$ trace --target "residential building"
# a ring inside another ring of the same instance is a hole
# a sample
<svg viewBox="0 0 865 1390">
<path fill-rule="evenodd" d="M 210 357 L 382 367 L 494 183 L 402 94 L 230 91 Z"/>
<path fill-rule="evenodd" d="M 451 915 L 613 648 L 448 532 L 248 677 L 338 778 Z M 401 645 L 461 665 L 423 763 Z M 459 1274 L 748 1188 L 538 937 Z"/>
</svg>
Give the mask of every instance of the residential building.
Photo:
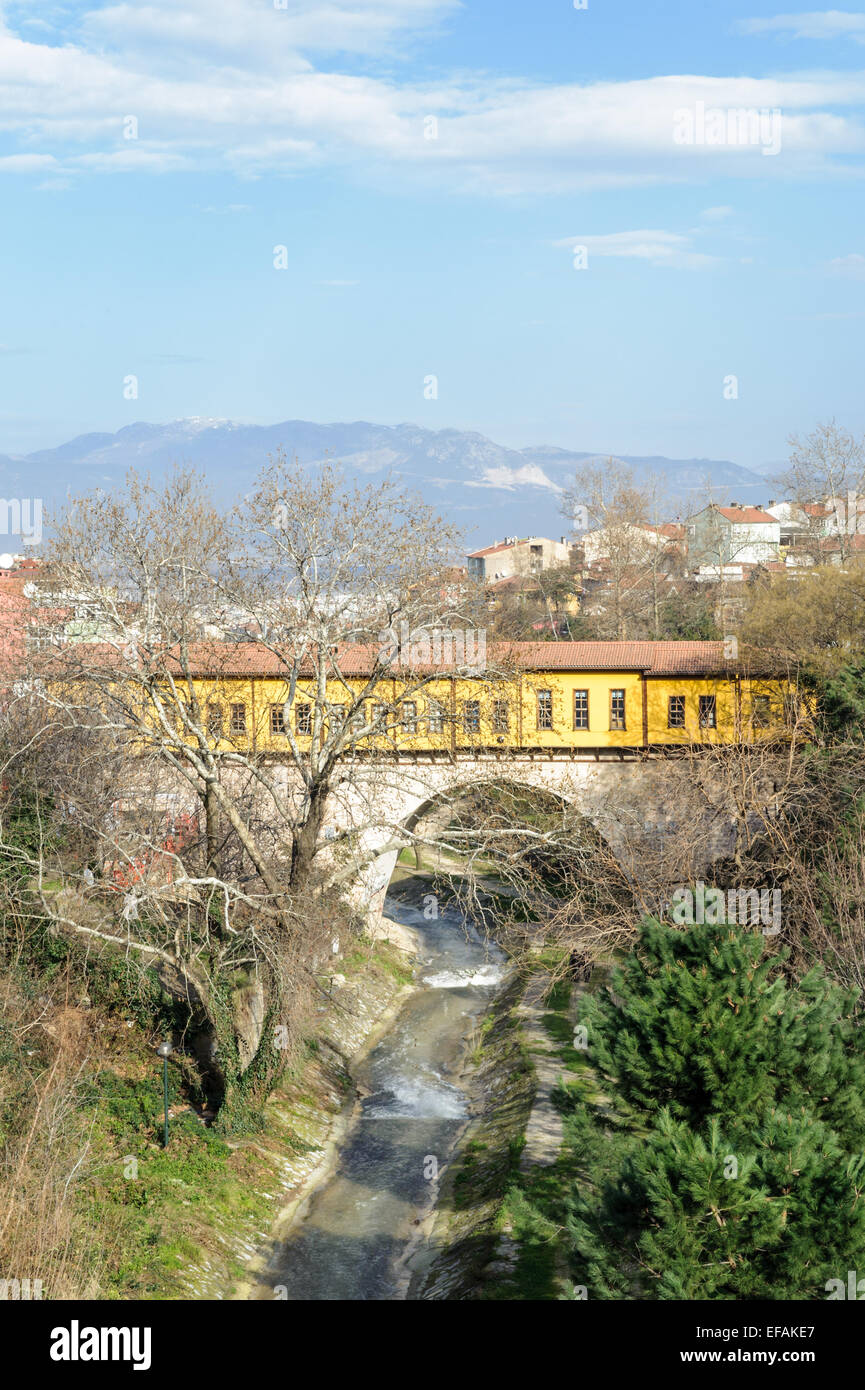
<svg viewBox="0 0 865 1390">
<path fill-rule="evenodd" d="M 507 537 L 501 542 L 474 552 L 467 557 L 468 574 L 470 579 L 485 583 L 489 583 L 516 576 L 525 576 L 538 571 L 570 564 L 574 543 L 563 537 L 558 541 L 535 536 L 525 538 Z"/>
<path fill-rule="evenodd" d="M 757 507 L 733 503 L 725 508 L 712 503 L 688 521 L 688 561 L 690 569 L 704 572 L 710 568 L 723 570 L 729 566 L 763 565 L 779 560 L 781 524 L 775 516 Z"/>
</svg>

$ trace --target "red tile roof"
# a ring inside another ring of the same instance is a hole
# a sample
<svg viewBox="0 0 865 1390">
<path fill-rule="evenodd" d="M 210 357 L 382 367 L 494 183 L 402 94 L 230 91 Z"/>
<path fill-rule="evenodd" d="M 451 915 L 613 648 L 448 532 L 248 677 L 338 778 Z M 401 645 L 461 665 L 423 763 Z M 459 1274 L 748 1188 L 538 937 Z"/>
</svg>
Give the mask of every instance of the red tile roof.
<svg viewBox="0 0 865 1390">
<path fill-rule="evenodd" d="M 681 539 L 685 536 L 685 523 L 665 522 L 658 525 L 648 525 L 645 529 L 656 532 L 659 536 L 663 536 L 669 539 Z"/>
<path fill-rule="evenodd" d="M 485 557 L 489 555 L 513 548 L 519 541 L 504 541 L 494 545 L 480 549 L 468 555 L 469 559 Z"/>
<path fill-rule="evenodd" d="M 517 669 L 527 671 L 639 671 L 651 676 L 716 674 L 736 669 L 733 662 L 725 658 L 723 641 L 543 641 L 488 644 L 485 663 L 491 671 Z M 208 642 L 189 647 L 189 673 L 195 678 L 288 678 L 290 667 L 259 642 L 230 643 Z M 118 652 L 109 646 L 76 643 L 45 653 L 45 674 L 50 667 L 63 669 L 72 677 L 77 669 L 93 668 L 94 664 L 125 665 Z M 367 646 L 346 646 L 340 649 L 334 665 L 344 677 L 368 677 L 375 669 L 380 650 L 375 644 Z M 379 667 L 383 678 L 409 671 L 414 675 L 450 674 L 464 668 L 458 663 L 437 664 L 423 662 L 398 664 L 395 660 L 390 666 Z M 151 671 L 158 662 L 178 676 L 182 669 L 175 655 L 150 652 L 147 664 Z"/>
<path fill-rule="evenodd" d="M 721 641 L 609 641 L 557 641 L 553 642 L 519 642 L 490 645 L 487 649 L 488 664 L 514 664 L 524 670 L 641 670 L 653 675 L 714 672 L 728 668 Z M 257 643 L 224 644 L 212 643 L 194 647 L 190 655 L 192 672 L 205 674 L 277 676 L 286 669 L 274 654 Z M 343 675 L 367 675 L 374 667 L 379 649 L 375 646 L 347 646 L 338 651 L 337 664 Z M 400 668 L 394 663 L 394 673 Z"/>
<path fill-rule="evenodd" d="M 729 663 L 725 662 L 722 641 L 578 641 L 546 643 L 513 643 L 518 663 L 526 669 L 575 670 L 640 670 L 652 675 L 712 672 L 724 669 Z"/>
<path fill-rule="evenodd" d="M 537 591 L 537 580 L 531 575 L 513 575 L 502 579 L 487 581 L 487 591 L 504 592 L 526 590 Z"/>
<path fill-rule="evenodd" d="M 778 519 L 759 508 L 743 506 L 739 507 L 723 507 L 719 506 L 715 509 L 729 520 L 749 524 L 778 524 Z"/>
</svg>

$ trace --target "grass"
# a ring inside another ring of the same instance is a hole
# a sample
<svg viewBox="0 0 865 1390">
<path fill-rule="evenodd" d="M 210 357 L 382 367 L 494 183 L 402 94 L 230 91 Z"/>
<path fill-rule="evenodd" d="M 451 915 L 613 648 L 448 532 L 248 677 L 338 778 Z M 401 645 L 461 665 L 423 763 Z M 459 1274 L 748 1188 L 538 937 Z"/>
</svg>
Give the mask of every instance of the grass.
<svg viewBox="0 0 865 1390">
<path fill-rule="evenodd" d="M 269 1203 L 260 1191 L 270 1172 L 255 1146 L 232 1146 L 188 1112 L 170 1119 L 168 1149 L 161 1144 L 162 1108 L 161 1074 L 155 1068 L 152 1075 L 135 1080 L 103 1069 L 85 1090 L 81 1105 L 87 1115 L 92 1155 L 86 1180 L 78 1188 L 76 1204 L 78 1219 L 101 1232 L 106 1256 L 99 1278 L 101 1299 L 167 1299 L 192 1296 L 196 1270 L 212 1257 L 217 1232 L 228 1237 L 239 1230 L 250 1234 L 268 1220 Z M 171 1070 L 170 1097 L 181 1100 L 181 1081 Z"/>
<path fill-rule="evenodd" d="M 373 976 L 388 977 L 403 987 L 413 982 L 413 969 L 405 954 L 390 942 L 361 937 L 358 946 L 346 953 L 341 962 L 342 972 L 349 978 L 369 971 Z"/>
<path fill-rule="evenodd" d="M 488 1015 L 480 1023 L 474 1026 L 469 1038 L 469 1055 L 472 1065 L 479 1066 L 483 1059 L 485 1051 L 484 1044 L 492 1029 L 494 1022 L 493 1015 Z"/>
<path fill-rule="evenodd" d="M 205 1125 L 189 1104 L 198 1098 L 188 1060 L 178 1051 L 169 1062 L 170 1137 L 168 1149 L 162 1147 L 163 1103 L 162 1068 L 150 1045 L 170 1021 L 145 982 L 133 998 L 123 970 L 113 962 L 86 977 L 87 1005 L 70 1007 L 65 998 L 78 998 L 84 987 L 59 981 L 54 1002 L 44 1007 L 39 996 L 68 965 L 47 942 L 45 962 L 31 960 L 30 972 L 0 968 L 0 1149 L 14 1198 L 0 1222 L 0 1263 L 23 1277 L 42 1278 L 45 1297 L 160 1300 L 226 1296 L 245 1275 L 248 1249 L 259 1246 L 283 1197 L 283 1165 L 316 1153 L 351 1081 L 331 1049 L 312 1034 L 264 1108 L 262 1130 L 230 1141 Z M 359 979 L 407 983 L 412 976 L 403 956 L 388 942 L 362 942 L 339 967 Z"/>
<path fill-rule="evenodd" d="M 498 1227 L 511 1249 L 512 1267 L 501 1272 L 494 1282 L 488 1280 L 481 1296 L 486 1300 L 550 1301 L 562 1298 L 566 1275 L 565 1208 L 568 1197 L 581 1178 L 582 1157 L 578 1147 L 569 1143 L 566 1125 L 563 1145 L 555 1162 L 546 1167 L 535 1166 L 521 1173 L 517 1156 L 505 1190 L 498 1217 Z M 541 1019 L 544 1029 L 555 1045 L 563 1070 L 577 1075 L 557 1092 L 563 1109 L 587 1099 L 591 1084 L 586 1053 L 573 1047 L 574 1026 L 570 1016 L 571 984 L 564 979 L 555 984 L 547 999 L 547 1008 Z"/>
</svg>

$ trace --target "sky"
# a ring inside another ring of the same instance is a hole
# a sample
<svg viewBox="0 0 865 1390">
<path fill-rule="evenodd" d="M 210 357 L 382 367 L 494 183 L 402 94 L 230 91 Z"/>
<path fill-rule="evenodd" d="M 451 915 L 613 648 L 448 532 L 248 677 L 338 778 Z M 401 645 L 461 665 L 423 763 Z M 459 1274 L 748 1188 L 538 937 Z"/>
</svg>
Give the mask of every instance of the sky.
<svg viewBox="0 0 865 1390">
<path fill-rule="evenodd" d="M 0 0 L 0 455 L 54 446 L 78 434 L 197 415 L 251 422 L 366 420 L 479 430 L 502 444 L 723 459 L 766 470 L 786 458 L 788 437 L 829 418 L 865 432 L 861 341 L 865 323 L 865 222 L 861 187 L 865 138 L 865 10 L 812 10 L 750 0 L 462 0 L 141 0 L 103 5 Z"/>
</svg>

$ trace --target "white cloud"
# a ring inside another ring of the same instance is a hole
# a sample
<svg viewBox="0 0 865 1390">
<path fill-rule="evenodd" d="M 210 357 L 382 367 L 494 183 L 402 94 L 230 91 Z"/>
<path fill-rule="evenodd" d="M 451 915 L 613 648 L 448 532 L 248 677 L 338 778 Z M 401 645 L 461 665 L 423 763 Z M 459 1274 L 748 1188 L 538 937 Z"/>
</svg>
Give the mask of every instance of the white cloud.
<svg viewBox="0 0 865 1390">
<path fill-rule="evenodd" d="M 0 156 L 0 172 L 14 172 L 23 173 L 44 172 L 53 168 L 56 162 L 53 156 L 45 154 L 23 154 Z"/>
<path fill-rule="evenodd" d="M 719 258 L 692 250 L 690 238 L 682 234 L 657 229 L 620 232 L 601 235 L 586 235 L 560 239 L 554 242 L 555 247 L 573 249 L 585 246 L 590 264 L 592 257 L 617 257 L 647 261 L 650 265 L 689 269 L 705 268 L 719 263 Z"/>
<path fill-rule="evenodd" d="M 832 10 L 823 12 L 811 12 L 800 14 L 784 14 L 772 17 L 747 19 L 738 22 L 736 26 L 738 32 L 755 35 L 771 33 L 785 34 L 793 38 L 822 40 L 848 37 L 859 43 L 865 43 L 865 14 Z"/>
<path fill-rule="evenodd" d="M 834 258 L 828 262 L 827 268 L 834 273 L 840 274 L 859 279 L 865 278 L 865 255 L 858 253 L 852 253 L 845 256 Z"/>
<path fill-rule="evenodd" d="M 366 55 L 393 51 L 394 44 L 436 25 L 461 8 L 459 0 L 285 0 L 280 9 L 273 0 L 261 4 L 243 0 L 137 0 L 133 3 L 110 4 L 86 13 L 81 26 L 81 36 L 99 46 L 148 49 L 166 66 L 177 60 L 187 69 L 190 61 L 205 63 L 226 55 L 234 63 L 249 57 L 284 72 L 287 60 L 299 69 L 307 67 L 304 52 Z"/>
<path fill-rule="evenodd" d="M 709 222 L 719 222 L 725 220 L 733 215 L 734 209 L 730 206 L 722 205 L 704 209 L 700 215 L 703 220 Z"/>
<path fill-rule="evenodd" d="M 632 81 L 549 85 L 464 72 L 450 80 L 421 80 L 401 62 L 402 47 L 457 11 L 455 0 L 291 0 L 284 12 L 261 0 L 132 0 L 89 11 L 77 22 L 65 10 L 40 12 L 40 27 L 32 27 L 30 6 L 7 5 L 5 29 L 0 20 L 0 131 L 13 158 L 55 161 L 58 175 L 227 170 L 248 179 L 328 164 L 348 168 L 358 176 L 492 194 L 525 194 L 656 185 L 713 175 L 761 177 L 847 173 L 846 158 L 865 149 L 860 109 L 865 103 L 865 73 L 762 78 L 663 76 Z M 782 109 L 783 149 L 769 161 L 755 148 L 675 144 L 675 113 L 700 101 L 708 107 Z M 368 54 L 386 53 L 388 65 L 370 76 Z M 437 139 L 423 138 L 428 115 L 438 119 Z M 123 138 L 128 115 L 137 119 L 136 139 Z M 63 28 L 45 30 L 53 14 L 63 14 Z"/>
<path fill-rule="evenodd" d="M 185 155 L 167 150 L 141 149 L 130 147 L 117 150 L 93 152 L 73 157 L 70 162 L 71 166 L 91 170 L 109 172 L 140 172 L 161 173 L 175 171 L 192 166 L 192 161 Z"/>
</svg>

